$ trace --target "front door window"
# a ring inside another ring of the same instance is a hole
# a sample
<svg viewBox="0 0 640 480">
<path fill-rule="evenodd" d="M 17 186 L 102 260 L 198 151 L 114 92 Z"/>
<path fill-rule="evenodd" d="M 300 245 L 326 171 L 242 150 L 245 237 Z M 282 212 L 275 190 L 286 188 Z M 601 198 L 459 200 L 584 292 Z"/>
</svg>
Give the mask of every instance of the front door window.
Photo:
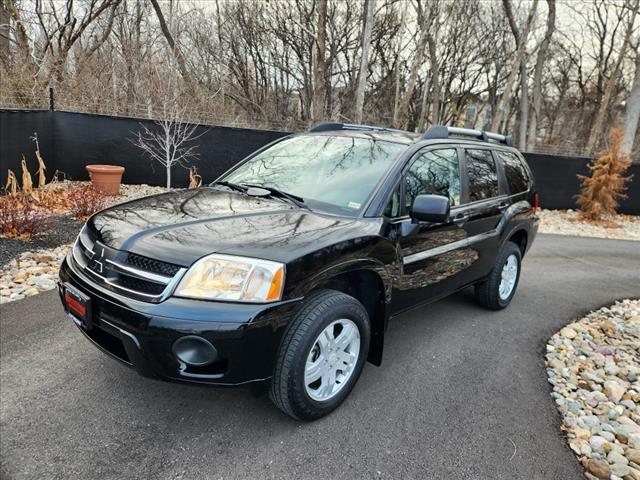
<svg viewBox="0 0 640 480">
<path fill-rule="evenodd" d="M 416 197 L 423 194 L 440 195 L 449 198 L 452 207 L 460 204 L 460 180 L 458 156 L 456 149 L 438 149 L 427 151 L 419 155 L 410 167 L 405 176 L 405 206 L 408 213 Z"/>
</svg>

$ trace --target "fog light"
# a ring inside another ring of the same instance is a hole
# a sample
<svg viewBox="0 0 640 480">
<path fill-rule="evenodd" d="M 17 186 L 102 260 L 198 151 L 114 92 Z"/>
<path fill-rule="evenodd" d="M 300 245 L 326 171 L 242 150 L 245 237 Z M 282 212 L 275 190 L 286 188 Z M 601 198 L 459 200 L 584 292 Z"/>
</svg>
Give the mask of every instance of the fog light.
<svg viewBox="0 0 640 480">
<path fill-rule="evenodd" d="M 173 352 L 179 360 L 188 365 L 199 367 L 208 365 L 212 363 L 217 359 L 218 355 L 217 351 L 213 345 L 207 340 L 198 336 L 184 336 L 175 341 L 172 348 Z"/>
</svg>

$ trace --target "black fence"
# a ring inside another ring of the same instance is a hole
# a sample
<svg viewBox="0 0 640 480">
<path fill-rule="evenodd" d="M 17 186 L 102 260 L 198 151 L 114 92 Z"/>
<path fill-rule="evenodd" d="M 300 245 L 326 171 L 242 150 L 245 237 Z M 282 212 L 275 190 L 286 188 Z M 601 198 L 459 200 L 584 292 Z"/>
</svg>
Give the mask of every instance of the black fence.
<svg viewBox="0 0 640 480">
<path fill-rule="evenodd" d="M 32 173 L 36 171 L 35 145 L 30 138 L 37 131 L 42 155 L 47 166 L 47 175 L 53 175 L 54 170 L 60 170 L 68 179 L 87 180 L 88 176 L 85 166 L 89 164 L 103 164 L 120 165 L 125 167 L 123 183 L 144 183 L 152 185 L 166 185 L 166 173 L 164 166 L 145 156 L 140 148 L 132 143 L 142 124 L 151 129 L 157 128 L 153 121 L 56 111 L 0 111 L 0 161 L 2 165 L 0 176 L 2 183 L 6 181 L 7 169 L 11 169 L 20 177 L 20 162 L 23 154 Z M 200 156 L 194 164 L 205 182 L 213 180 L 243 158 L 260 147 L 287 134 L 282 132 L 199 125 L 194 132 Z M 172 186 L 185 187 L 189 184 L 188 170 L 175 165 L 172 171 Z"/>
<path fill-rule="evenodd" d="M 124 183 L 144 183 L 152 185 L 164 185 L 166 181 L 164 167 L 148 158 L 131 142 L 142 123 L 149 128 L 155 128 L 154 121 L 55 111 L 0 111 L 0 180 L 6 183 L 7 169 L 11 169 L 20 177 L 20 162 L 23 154 L 32 173 L 36 170 L 35 146 L 30 137 L 37 133 L 43 158 L 47 165 L 49 177 L 57 169 L 71 179 L 87 180 L 86 164 L 111 164 L 125 166 Z M 237 162 L 260 147 L 288 133 L 283 132 L 200 125 L 196 129 L 199 158 L 194 164 L 205 182 L 213 180 Z M 543 208 L 576 208 L 575 198 L 579 191 L 578 174 L 588 174 L 586 158 L 524 153 L 536 178 Z M 635 164 L 629 169 L 634 178 L 628 184 L 628 198 L 621 201 L 620 212 L 640 215 L 640 165 Z M 188 172 L 185 168 L 175 167 L 172 174 L 172 185 L 183 188 L 188 185 Z"/>
</svg>

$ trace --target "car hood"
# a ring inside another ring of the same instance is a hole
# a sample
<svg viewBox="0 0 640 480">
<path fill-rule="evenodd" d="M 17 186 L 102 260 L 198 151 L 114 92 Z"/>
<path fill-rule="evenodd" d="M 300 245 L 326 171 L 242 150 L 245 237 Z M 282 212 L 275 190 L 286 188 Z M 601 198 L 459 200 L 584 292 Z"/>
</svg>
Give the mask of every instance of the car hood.
<svg viewBox="0 0 640 480">
<path fill-rule="evenodd" d="M 322 246 L 364 233 L 359 225 L 370 223 L 360 219 L 321 214 L 302 209 L 279 200 L 257 197 L 210 187 L 191 190 L 185 190 L 152 196 L 118 205 L 98 213 L 87 223 L 94 239 L 110 247 L 135 253 L 175 264 L 187 266 L 202 256 L 212 253 L 223 253 L 262 258 L 286 262 Z"/>
</svg>

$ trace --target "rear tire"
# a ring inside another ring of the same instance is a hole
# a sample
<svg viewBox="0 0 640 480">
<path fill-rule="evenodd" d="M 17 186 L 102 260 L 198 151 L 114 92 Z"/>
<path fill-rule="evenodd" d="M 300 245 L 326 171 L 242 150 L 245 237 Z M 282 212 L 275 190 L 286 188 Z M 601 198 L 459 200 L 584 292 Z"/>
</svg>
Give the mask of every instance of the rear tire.
<svg viewBox="0 0 640 480">
<path fill-rule="evenodd" d="M 518 285 L 521 268 L 521 252 L 519 246 L 508 240 L 503 246 L 498 255 L 494 265 L 488 277 L 484 282 L 480 283 L 475 286 L 475 297 L 479 304 L 491 310 L 499 310 L 507 307 L 515 294 Z"/>
<path fill-rule="evenodd" d="M 370 338 L 370 324 L 366 310 L 355 298 L 335 290 L 321 290 L 310 295 L 289 325 L 280 345 L 269 395 L 274 404 L 286 414 L 299 420 L 310 421 L 323 417 L 339 406 L 349 394 L 361 374 L 368 353 Z"/>
</svg>

